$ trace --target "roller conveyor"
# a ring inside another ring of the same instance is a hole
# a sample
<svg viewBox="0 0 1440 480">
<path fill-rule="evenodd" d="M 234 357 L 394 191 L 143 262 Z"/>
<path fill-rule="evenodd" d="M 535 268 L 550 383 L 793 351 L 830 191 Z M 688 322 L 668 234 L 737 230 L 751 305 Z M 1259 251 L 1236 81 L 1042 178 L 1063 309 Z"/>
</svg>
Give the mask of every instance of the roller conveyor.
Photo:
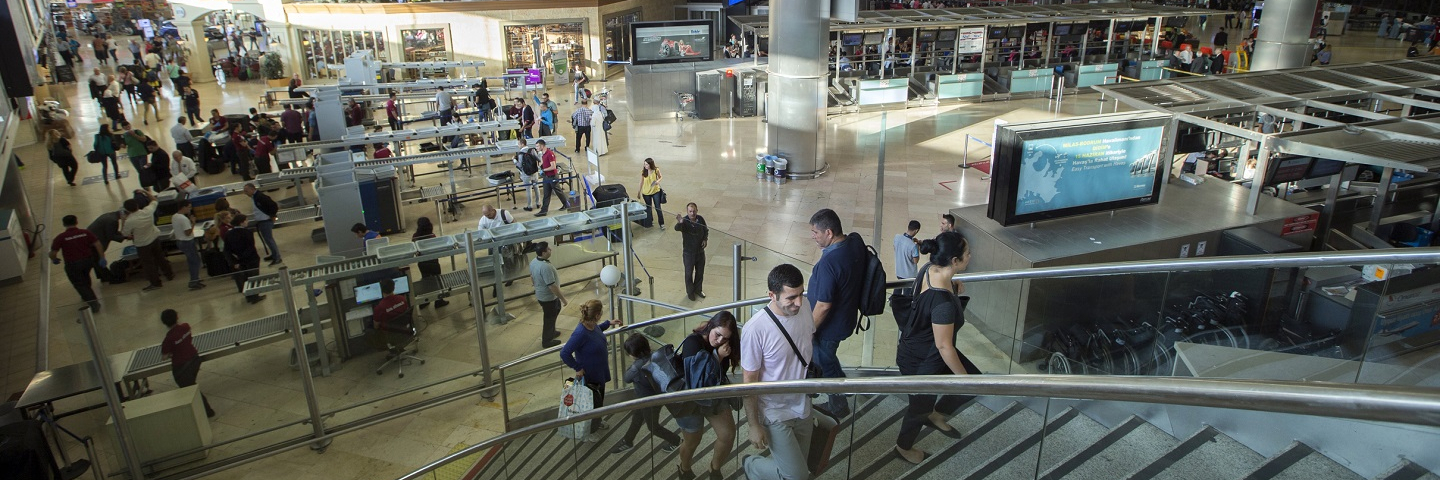
<svg viewBox="0 0 1440 480">
<path fill-rule="evenodd" d="M 371 144 L 384 141 L 403 141 L 450 136 L 490 133 L 520 129 L 518 121 L 512 120 L 504 120 L 497 122 L 471 123 L 461 124 L 459 128 L 444 128 L 431 131 L 427 130 L 423 132 L 418 131 L 402 136 L 397 136 L 392 132 L 381 132 L 356 138 L 333 140 L 325 140 L 290 144 L 286 144 L 276 147 L 276 152 L 288 152 L 298 150 L 307 151 L 319 149 L 336 149 Z"/>
<path fill-rule="evenodd" d="M 193 335 L 193 342 L 199 354 L 206 360 L 242 351 L 278 340 L 286 338 L 291 325 L 284 312 L 266 317 Z M 163 358 L 160 345 L 153 345 L 132 352 L 123 375 L 124 380 L 136 380 L 170 370 L 170 360 Z M 316 307 L 321 316 L 321 327 L 329 325 L 330 310 L 324 303 Z M 302 320 L 302 328 L 307 329 L 312 325 L 303 321 L 308 320 L 310 312 L 308 306 L 300 312 Z"/>
<path fill-rule="evenodd" d="M 403 267 L 425 261 L 442 259 L 464 253 L 465 233 L 454 235 L 457 241 L 453 247 L 432 253 L 383 261 L 371 254 L 344 261 L 289 270 L 293 284 L 315 283 L 354 277 L 363 273 Z M 496 240 L 479 241 L 475 245 L 475 251 L 498 248 L 508 245 L 586 231 L 616 224 L 618 220 L 611 218 L 571 224 Z M 255 295 L 280 289 L 279 272 L 252 277 L 246 282 L 243 291 L 244 295 Z M 642 220 L 648 216 L 642 203 L 630 211 L 630 220 Z"/>
<path fill-rule="evenodd" d="M 318 205 L 309 205 L 305 206 L 282 210 L 278 211 L 274 224 L 279 225 L 305 220 L 310 220 L 320 217 L 322 208 Z"/>
</svg>

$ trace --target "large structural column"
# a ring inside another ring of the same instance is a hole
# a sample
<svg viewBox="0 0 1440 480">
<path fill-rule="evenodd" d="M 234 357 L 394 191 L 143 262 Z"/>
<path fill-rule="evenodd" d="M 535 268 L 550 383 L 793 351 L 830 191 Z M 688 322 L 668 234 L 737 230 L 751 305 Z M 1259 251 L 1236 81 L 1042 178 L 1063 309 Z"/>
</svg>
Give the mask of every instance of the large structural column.
<svg viewBox="0 0 1440 480">
<path fill-rule="evenodd" d="M 825 172 L 827 165 L 824 154 L 824 132 L 827 88 L 825 84 L 829 34 L 828 5 L 819 8 L 815 0 L 770 0 L 769 72 L 767 110 L 767 153 L 788 159 L 790 174 L 801 177 L 813 177 Z"/>
<path fill-rule="evenodd" d="M 1303 67 L 1309 64 L 1312 53 L 1310 41 L 1314 20 L 1318 6 L 1318 0 L 1266 0 L 1251 62 L 1251 70 L 1256 71 Z"/>
</svg>

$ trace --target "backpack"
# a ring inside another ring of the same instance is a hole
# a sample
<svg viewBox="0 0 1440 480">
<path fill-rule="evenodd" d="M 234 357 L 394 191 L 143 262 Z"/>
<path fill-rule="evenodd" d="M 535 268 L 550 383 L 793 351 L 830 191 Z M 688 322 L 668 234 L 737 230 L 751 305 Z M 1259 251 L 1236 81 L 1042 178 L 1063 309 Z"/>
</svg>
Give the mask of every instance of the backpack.
<svg viewBox="0 0 1440 480">
<path fill-rule="evenodd" d="M 885 285 L 888 278 L 883 265 L 874 247 L 866 244 L 865 248 L 868 253 L 862 273 L 863 277 L 862 287 L 859 305 L 861 315 L 868 316 L 880 315 L 884 310 L 886 305 L 886 290 Z M 859 234 L 853 232 L 849 235 L 851 240 L 858 241 L 864 246 L 863 240 Z M 857 326 L 857 332 L 867 329 Z"/>
<path fill-rule="evenodd" d="M 613 123 L 617 121 L 617 117 L 613 110 L 607 108 L 604 118 L 604 122 L 607 124 Z"/>
<path fill-rule="evenodd" d="M 534 175 L 540 171 L 541 160 L 535 155 L 531 149 L 527 149 L 521 152 L 521 159 L 519 163 L 520 170 L 526 175 Z"/>
<path fill-rule="evenodd" d="M 675 366 L 680 363 L 673 345 L 666 344 L 659 347 L 652 352 L 650 360 L 641 369 L 644 373 L 649 375 L 656 385 L 656 390 L 661 393 L 673 393 L 687 389 L 687 383 Z M 696 402 L 672 402 L 666 406 L 673 416 L 689 416 L 694 414 L 697 406 Z"/>
</svg>

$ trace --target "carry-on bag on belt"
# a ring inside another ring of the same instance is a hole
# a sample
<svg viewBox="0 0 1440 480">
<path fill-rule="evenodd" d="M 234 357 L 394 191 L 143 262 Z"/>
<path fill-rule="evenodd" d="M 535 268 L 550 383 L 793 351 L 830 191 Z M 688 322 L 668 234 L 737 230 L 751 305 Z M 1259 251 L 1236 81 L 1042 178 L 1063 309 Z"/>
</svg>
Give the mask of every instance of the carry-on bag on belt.
<svg viewBox="0 0 1440 480">
<path fill-rule="evenodd" d="M 583 377 L 578 378 L 567 378 L 564 382 L 564 386 L 558 411 L 558 419 L 565 419 L 593 410 L 593 392 L 584 385 Z M 589 421 L 583 421 L 560 427 L 558 432 L 564 437 L 577 440 L 583 440 L 589 433 Z"/>
</svg>

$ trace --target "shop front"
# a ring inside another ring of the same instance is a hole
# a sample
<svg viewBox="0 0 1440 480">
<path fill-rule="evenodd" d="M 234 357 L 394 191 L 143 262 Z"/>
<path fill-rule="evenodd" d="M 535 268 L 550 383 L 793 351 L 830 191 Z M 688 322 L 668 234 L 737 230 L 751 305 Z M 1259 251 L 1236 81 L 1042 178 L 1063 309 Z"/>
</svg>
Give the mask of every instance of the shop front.
<svg viewBox="0 0 1440 480">
<path fill-rule="evenodd" d="M 587 37 L 587 29 L 583 18 L 532 23 L 505 25 L 504 30 L 507 49 L 506 70 L 538 68 L 543 71 L 546 85 L 564 85 L 570 83 L 575 69 L 583 68 L 587 57 L 584 42 Z"/>
<path fill-rule="evenodd" d="M 356 51 L 371 50 L 379 61 L 391 61 L 390 56 L 385 44 L 385 32 L 376 30 L 305 29 L 297 27 L 296 32 L 302 60 L 299 71 L 305 78 L 331 78 L 339 76 L 339 71 L 329 69 L 330 65 L 343 66 L 343 58 Z"/>
<path fill-rule="evenodd" d="M 637 8 L 605 16 L 604 21 L 604 66 L 602 70 L 606 76 L 623 72 L 624 62 L 629 62 L 631 49 L 629 29 L 631 23 L 643 21 L 642 10 Z"/>
</svg>

